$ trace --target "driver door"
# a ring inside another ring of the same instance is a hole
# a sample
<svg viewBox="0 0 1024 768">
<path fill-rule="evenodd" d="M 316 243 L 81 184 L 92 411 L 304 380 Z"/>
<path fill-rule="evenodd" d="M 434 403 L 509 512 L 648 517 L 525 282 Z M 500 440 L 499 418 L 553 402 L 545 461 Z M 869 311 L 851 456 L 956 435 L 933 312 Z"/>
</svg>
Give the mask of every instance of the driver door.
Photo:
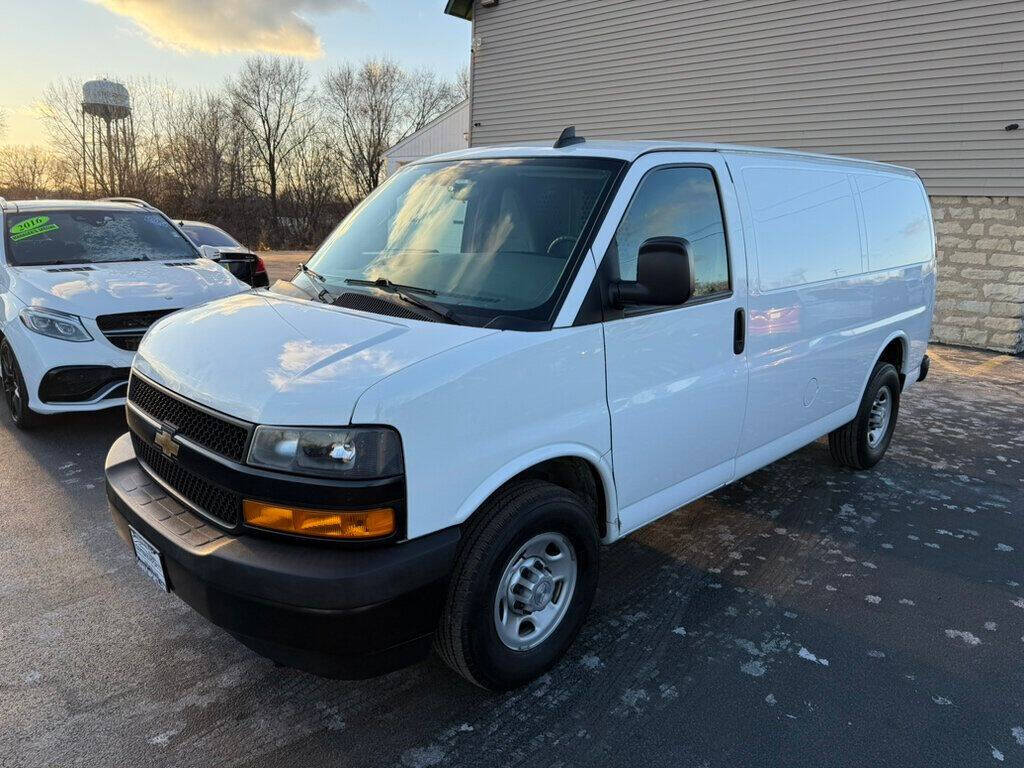
<svg viewBox="0 0 1024 768">
<path fill-rule="evenodd" d="M 687 239 L 693 255 L 695 289 L 690 299 L 680 306 L 639 306 L 611 312 L 604 325 L 606 352 L 608 404 L 611 416 L 612 454 L 623 534 L 731 481 L 743 422 L 747 388 L 746 359 L 735 335 L 744 331 L 746 271 L 738 209 L 723 159 L 715 153 L 658 153 L 642 157 L 629 172 L 639 177 L 631 198 L 604 249 L 603 272 L 612 279 L 635 280 L 638 248 L 646 238 L 667 236 Z"/>
</svg>

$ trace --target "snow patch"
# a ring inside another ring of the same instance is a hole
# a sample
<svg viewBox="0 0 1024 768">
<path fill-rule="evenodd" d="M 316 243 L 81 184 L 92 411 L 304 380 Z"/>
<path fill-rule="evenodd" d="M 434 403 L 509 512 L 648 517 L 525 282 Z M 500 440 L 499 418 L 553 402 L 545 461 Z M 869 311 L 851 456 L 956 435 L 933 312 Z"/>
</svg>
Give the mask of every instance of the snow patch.
<svg viewBox="0 0 1024 768">
<path fill-rule="evenodd" d="M 160 733 L 152 737 L 148 741 L 148 743 L 155 746 L 166 747 L 174 736 L 178 734 L 179 730 L 169 730 Z"/>
<path fill-rule="evenodd" d="M 807 649 L 802 646 L 798 652 L 799 657 L 812 662 L 820 664 L 824 666 L 829 666 L 829 662 L 827 659 L 818 657 Z"/>
<path fill-rule="evenodd" d="M 444 761 L 445 753 L 437 744 L 432 744 L 424 748 L 415 748 L 409 749 L 402 753 L 400 760 L 402 765 L 408 768 L 428 768 L 432 766 L 438 765 Z"/>
<path fill-rule="evenodd" d="M 989 621 L 984 623 L 984 628 L 988 631 L 996 631 L 997 627 L 997 623 L 993 621 Z"/>
<path fill-rule="evenodd" d="M 935 696 L 931 698 L 935 704 L 942 706 L 948 706 L 952 704 L 951 700 L 945 697 L 939 696 Z"/>
<path fill-rule="evenodd" d="M 961 630 L 947 629 L 945 631 L 946 636 L 952 639 L 960 639 L 969 646 L 976 646 L 980 644 L 982 640 L 970 632 Z"/>
<path fill-rule="evenodd" d="M 761 660 L 751 660 L 740 666 L 740 670 L 746 674 L 756 677 L 763 676 L 767 670 L 766 665 Z"/>
<path fill-rule="evenodd" d="M 881 596 L 873 595 L 865 595 L 865 601 L 871 604 L 880 604 L 882 600 Z"/>
<path fill-rule="evenodd" d="M 1020 746 L 1024 746 L 1024 726 L 1017 726 L 1011 729 L 1011 734 Z"/>
<path fill-rule="evenodd" d="M 581 663 L 586 669 L 594 670 L 603 666 L 603 663 L 599 657 L 593 654 L 587 654 L 582 657 Z"/>
<path fill-rule="evenodd" d="M 996 760 L 1000 762 L 1004 762 L 1004 756 L 1002 752 L 993 746 L 992 747 L 992 757 Z"/>
<path fill-rule="evenodd" d="M 997 543 L 995 550 L 1002 552 L 1011 552 L 1015 550 L 1012 546 L 1002 543 Z"/>
<path fill-rule="evenodd" d="M 772 706 L 774 706 L 777 702 L 776 698 L 773 693 L 769 693 L 765 698 L 765 702 Z"/>
</svg>

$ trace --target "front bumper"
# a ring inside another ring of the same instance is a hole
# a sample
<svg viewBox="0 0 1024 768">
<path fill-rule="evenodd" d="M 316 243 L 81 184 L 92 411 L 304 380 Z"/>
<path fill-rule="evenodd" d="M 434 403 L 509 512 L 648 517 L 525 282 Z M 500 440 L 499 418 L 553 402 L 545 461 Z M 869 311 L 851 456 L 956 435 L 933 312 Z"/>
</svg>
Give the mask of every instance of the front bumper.
<svg viewBox="0 0 1024 768">
<path fill-rule="evenodd" d="M 354 679 L 381 674 L 422 658 L 429 650 L 459 538 L 457 527 L 399 544 L 352 549 L 316 542 L 231 535 L 211 526 L 168 495 L 138 463 L 128 433 L 116 441 L 108 454 L 105 467 L 107 493 L 114 522 L 123 538 L 130 542 L 129 524 L 153 544 L 162 554 L 169 588 L 198 612 L 257 652 L 279 663 L 326 676 Z"/>
<path fill-rule="evenodd" d="M 94 339 L 88 342 L 75 343 L 50 338 L 28 331 L 20 321 L 15 318 L 4 330 L 6 337 L 11 344 L 25 380 L 31 410 L 43 414 L 49 414 L 80 411 L 92 411 L 124 406 L 123 386 L 115 391 L 113 386 L 96 392 L 85 402 L 44 402 L 41 391 L 48 373 L 56 370 L 80 367 L 95 367 L 121 371 L 130 369 L 135 353 L 118 349 L 109 343 L 89 321 L 83 320 Z"/>
</svg>

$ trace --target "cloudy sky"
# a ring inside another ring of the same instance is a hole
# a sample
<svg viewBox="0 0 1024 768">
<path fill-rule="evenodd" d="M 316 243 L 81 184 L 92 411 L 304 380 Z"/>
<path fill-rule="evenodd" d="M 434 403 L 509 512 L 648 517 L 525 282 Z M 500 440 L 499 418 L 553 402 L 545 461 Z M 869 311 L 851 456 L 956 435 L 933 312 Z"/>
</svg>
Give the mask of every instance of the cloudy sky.
<svg viewBox="0 0 1024 768">
<path fill-rule="evenodd" d="M 412 67 L 425 66 L 450 77 L 469 61 L 470 23 L 443 15 L 444 0 L 32 0 L 4 0 L 0 38 L 6 74 L 0 80 L 0 105 L 9 122 L 5 143 L 36 143 L 42 140 L 31 108 L 43 86 L 67 75 L 83 79 L 104 75 L 112 79 L 150 76 L 169 79 L 185 87 L 218 86 L 248 52 L 304 56 L 315 75 L 339 62 L 384 54 Z"/>
</svg>

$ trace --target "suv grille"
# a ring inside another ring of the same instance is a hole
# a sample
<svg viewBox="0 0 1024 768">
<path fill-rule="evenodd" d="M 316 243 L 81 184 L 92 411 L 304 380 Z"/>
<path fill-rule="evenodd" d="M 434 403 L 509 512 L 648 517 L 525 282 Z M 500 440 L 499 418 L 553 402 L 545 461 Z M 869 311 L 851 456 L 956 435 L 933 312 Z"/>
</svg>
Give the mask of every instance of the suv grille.
<svg viewBox="0 0 1024 768">
<path fill-rule="evenodd" d="M 133 374 L 130 380 L 128 400 L 155 420 L 173 425 L 179 434 L 232 461 L 241 463 L 244 459 L 249 432 L 246 428 L 219 418 L 165 393 Z"/>
<path fill-rule="evenodd" d="M 132 432 L 132 440 L 137 457 L 163 482 L 196 507 L 229 528 L 236 528 L 241 521 L 242 507 L 242 500 L 240 495 L 209 482 L 164 457 L 161 453 Z"/>
<path fill-rule="evenodd" d="M 151 325 L 161 318 L 179 310 L 173 309 L 97 316 L 96 321 L 99 328 L 110 342 L 119 348 L 129 351 L 136 351 L 145 333 Z"/>
</svg>

